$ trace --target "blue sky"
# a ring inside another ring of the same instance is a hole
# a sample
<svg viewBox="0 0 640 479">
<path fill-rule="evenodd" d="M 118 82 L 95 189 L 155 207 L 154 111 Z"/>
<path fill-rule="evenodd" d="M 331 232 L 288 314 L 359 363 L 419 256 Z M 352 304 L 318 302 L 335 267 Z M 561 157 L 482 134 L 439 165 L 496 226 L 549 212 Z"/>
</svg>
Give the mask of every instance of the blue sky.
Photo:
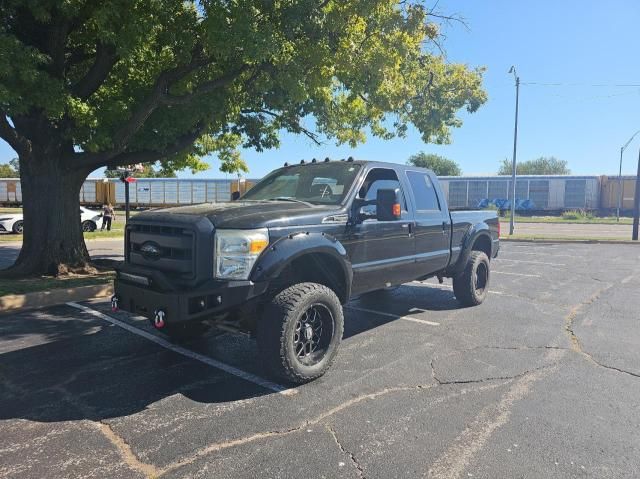
<svg viewBox="0 0 640 479">
<path fill-rule="evenodd" d="M 487 67 L 484 83 L 489 101 L 475 114 L 460 113 L 465 124 L 452 132 L 452 144 L 443 146 L 423 144 L 417 131 L 411 131 L 408 138 L 385 141 L 373 139 L 354 149 L 328 142 L 319 148 L 303 137 L 283 133 L 280 149 L 260 153 L 250 150 L 242 151 L 250 169 L 249 177 L 260 177 L 286 161 L 325 157 L 338 158 L 353 156 L 359 159 L 405 162 L 410 155 L 421 150 L 441 154 L 457 161 L 465 174 L 487 174 L 496 172 L 500 159 L 511 158 L 515 93 L 513 76 L 506 72 L 514 64 L 521 78 L 518 159 L 524 160 L 551 155 L 567 161 L 573 174 L 617 174 L 620 148 L 640 126 L 640 69 L 637 26 L 640 22 L 640 3 L 636 0 L 615 0 L 608 2 L 569 0 L 508 1 L 504 0 L 439 0 L 437 11 L 463 16 L 469 29 L 455 23 L 445 27 L 445 47 L 449 61 Z M 623 172 L 635 174 L 640 138 L 639 134 L 624 155 Z M 196 177 L 226 177 L 218 169 L 217 158 L 211 157 L 211 169 Z M 0 164 L 8 161 L 16 154 L 0 139 Z M 563 84 L 559 86 L 526 85 L 531 82 Z M 180 177 L 191 177 L 191 172 L 181 172 Z M 622 84 L 639 85 L 635 87 L 613 86 Z"/>
</svg>

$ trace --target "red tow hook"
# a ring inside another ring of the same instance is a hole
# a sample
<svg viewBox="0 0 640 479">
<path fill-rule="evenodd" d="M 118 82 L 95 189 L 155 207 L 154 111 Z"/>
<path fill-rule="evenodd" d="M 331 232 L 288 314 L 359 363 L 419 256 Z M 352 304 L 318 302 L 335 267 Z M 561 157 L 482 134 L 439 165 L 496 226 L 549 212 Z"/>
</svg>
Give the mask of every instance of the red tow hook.
<svg viewBox="0 0 640 479">
<path fill-rule="evenodd" d="M 159 309 L 154 311 L 154 315 L 153 324 L 155 328 L 160 329 L 164 327 L 165 325 L 165 318 L 166 314 L 163 310 Z"/>
<path fill-rule="evenodd" d="M 115 294 L 111 298 L 111 311 L 114 312 L 118 312 L 119 309 L 118 304 L 119 299 L 118 298 Z"/>
</svg>

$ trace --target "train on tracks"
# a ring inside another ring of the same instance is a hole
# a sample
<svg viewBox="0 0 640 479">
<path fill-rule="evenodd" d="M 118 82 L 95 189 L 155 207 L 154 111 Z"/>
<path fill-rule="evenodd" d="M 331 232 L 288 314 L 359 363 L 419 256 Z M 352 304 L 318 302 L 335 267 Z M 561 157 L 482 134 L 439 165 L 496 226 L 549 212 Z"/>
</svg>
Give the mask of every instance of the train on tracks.
<svg viewBox="0 0 640 479">
<path fill-rule="evenodd" d="M 516 183 L 516 208 L 537 212 L 556 212 L 579 209 L 605 213 L 615 211 L 618 205 L 618 176 L 534 176 L 518 176 Z M 130 204 L 136 208 L 145 208 L 229 201 L 234 191 L 244 192 L 258 180 L 217 179 L 141 178 L 130 185 Z M 451 209 L 479 208 L 493 203 L 500 208 L 508 208 L 512 195 L 511 178 L 507 176 L 443 177 L 439 179 Z M 80 190 L 80 201 L 82 205 L 91 207 L 109 203 L 118 206 L 124 205 L 124 183 L 118 179 L 88 178 Z M 18 206 L 23 202 L 19 178 L 0 179 L 0 204 L 6 206 Z M 635 188 L 635 176 L 622 176 L 622 212 L 632 211 Z"/>
</svg>

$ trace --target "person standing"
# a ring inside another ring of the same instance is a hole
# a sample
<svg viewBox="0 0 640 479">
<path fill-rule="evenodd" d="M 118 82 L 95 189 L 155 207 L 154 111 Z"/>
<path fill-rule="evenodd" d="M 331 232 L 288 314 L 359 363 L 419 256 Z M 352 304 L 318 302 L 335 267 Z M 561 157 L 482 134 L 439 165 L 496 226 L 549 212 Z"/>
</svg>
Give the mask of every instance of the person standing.
<svg viewBox="0 0 640 479">
<path fill-rule="evenodd" d="M 115 220 L 115 212 L 111 204 L 109 203 L 103 206 L 103 219 L 101 229 L 101 231 L 105 229 L 105 225 L 109 232 L 111 229 L 112 220 Z"/>
</svg>

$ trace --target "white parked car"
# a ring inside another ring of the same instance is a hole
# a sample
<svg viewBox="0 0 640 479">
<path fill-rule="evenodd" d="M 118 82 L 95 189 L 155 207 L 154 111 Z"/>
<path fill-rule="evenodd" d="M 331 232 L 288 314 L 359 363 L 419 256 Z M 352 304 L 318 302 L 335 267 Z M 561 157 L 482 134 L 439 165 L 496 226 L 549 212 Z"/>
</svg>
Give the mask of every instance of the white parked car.
<svg viewBox="0 0 640 479">
<path fill-rule="evenodd" d="M 6 232 L 20 234 L 23 232 L 23 215 L 16 213 L 0 213 L 0 232 Z"/>
<path fill-rule="evenodd" d="M 0 213 L 0 232 L 7 232 L 11 233 L 22 234 L 23 230 L 23 215 L 18 213 L 13 214 L 9 213 L 6 214 Z M 88 209 L 84 207 L 80 207 L 80 217 L 83 231 L 88 232 L 94 231 L 102 225 L 102 213 L 98 211 Z"/>
<path fill-rule="evenodd" d="M 94 231 L 102 225 L 102 212 L 97 211 L 88 209 L 84 207 L 80 207 L 80 214 L 82 225 L 83 231 L 88 232 Z"/>
</svg>

